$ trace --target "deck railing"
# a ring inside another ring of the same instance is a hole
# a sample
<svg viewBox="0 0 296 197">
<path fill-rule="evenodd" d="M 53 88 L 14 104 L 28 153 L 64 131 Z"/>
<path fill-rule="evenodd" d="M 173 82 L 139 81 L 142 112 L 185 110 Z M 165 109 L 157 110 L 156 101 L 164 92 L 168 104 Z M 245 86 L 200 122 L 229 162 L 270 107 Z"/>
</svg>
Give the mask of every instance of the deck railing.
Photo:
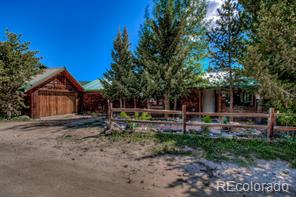
<svg viewBox="0 0 296 197">
<path fill-rule="evenodd" d="M 272 141 L 274 134 L 274 130 L 281 131 L 296 131 L 296 127 L 284 126 L 276 126 L 276 117 L 286 114 L 276 113 L 275 112 L 274 108 L 270 108 L 268 113 L 221 113 L 199 112 L 190 112 L 186 111 L 186 105 L 183 105 L 181 111 L 177 110 L 159 110 L 153 109 L 131 108 L 113 108 L 112 103 L 108 103 L 108 129 L 112 129 L 112 122 L 135 122 L 139 123 L 160 124 L 175 124 L 182 125 L 182 130 L 185 134 L 187 130 L 187 126 L 196 126 L 219 127 L 225 127 L 232 128 L 230 127 L 250 128 L 267 129 L 267 136 L 270 141 Z M 202 116 L 227 117 L 242 117 L 265 118 L 267 119 L 267 125 L 257 124 L 251 124 L 217 123 L 191 122 L 187 122 L 187 117 L 191 115 Z M 175 121 L 145 120 L 125 119 L 113 118 L 113 112 L 126 112 L 130 113 L 141 112 L 146 112 L 151 114 L 178 115 L 182 115 L 182 121 Z"/>
</svg>

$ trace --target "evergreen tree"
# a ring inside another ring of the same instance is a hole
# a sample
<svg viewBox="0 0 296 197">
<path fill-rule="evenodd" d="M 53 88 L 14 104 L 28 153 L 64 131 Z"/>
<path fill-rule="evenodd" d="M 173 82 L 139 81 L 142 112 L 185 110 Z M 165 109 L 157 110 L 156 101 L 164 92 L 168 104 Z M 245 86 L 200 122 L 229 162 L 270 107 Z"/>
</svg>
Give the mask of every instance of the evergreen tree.
<svg viewBox="0 0 296 197">
<path fill-rule="evenodd" d="M 296 110 L 296 39 L 295 35 L 296 29 L 296 4 L 292 1 L 285 0 L 281 1 L 260 1 L 259 11 L 256 12 L 256 20 L 252 26 L 253 28 L 253 32 L 244 61 L 245 68 L 250 76 L 255 76 L 260 83 L 260 93 L 266 98 L 271 99 L 273 106 L 280 108 L 290 108 L 295 114 Z"/>
<path fill-rule="evenodd" d="M 218 11 L 219 19 L 215 23 L 208 33 L 208 36 L 210 44 L 210 54 L 211 60 L 214 64 L 212 70 L 223 71 L 227 73 L 224 77 L 226 78 L 226 82 L 229 87 L 230 103 L 230 112 L 233 112 L 233 102 L 234 104 L 233 91 L 235 81 L 239 79 L 238 72 L 239 68 L 238 64 L 244 50 L 242 46 L 243 46 L 244 35 L 241 16 L 241 11 L 238 4 L 232 0 L 226 0 Z"/>
<path fill-rule="evenodd" d="M 183 0 L 159 0 L 155 2 L 152 18 L 146 12 L 146 20 L 140 31 L 140 39 L 137 51 L 137 58 L 141 73 L 142 78 L 144 81 L 142 91 L 146 99 L 153 97 L 164 97 L 165 110 L 170 108 L 170 100 L 175 100 L 185 92 L 194 80 L 195 75 L 194 71 L 200 68 L 199 61 L 202 57 L 206 44 L 201 39 L 205 34 L 205 29 L 202 21 L 206 12 L 206 5 L 205 1 Z"/>
<path fill-rule="evenodd" d="M 40 62 L 40 58 L 36 57 L 39 52 L 29 50 L 30 42 L 21 42 L 21 36 L 10 32 L 6 32 L 6 40 L 0 42 L 0 114 L 7 117 L 9 119 L 13 116 L 20 114 L 21 110 L 25 106 L 23 98 L 24 96 L 23 92 L 21 88 L 31 77 L 40 71 L 43 67 Z"/>
<path fill-rule="evenodd" d="M 116 39 L 114 40 L 114 44 L 112 53 L 112 57 L 113 61 L 111 64 L 111 69 L 105 73 L 104 72 L 104 77 L 101 81 L 104 89 L 104 95 L 108 98 L 112 100 L 120 100 L 120 107 L 124 107 L 126 99 L 130 99 L 132 97 L 133 89 L 133 85 L 134 76 L 133 67 L 134 67 L 132 54 L 130 50 L 130 45 L 128 37 L 126 26 L 122 34 L 119 29 Z"/>
</svg>

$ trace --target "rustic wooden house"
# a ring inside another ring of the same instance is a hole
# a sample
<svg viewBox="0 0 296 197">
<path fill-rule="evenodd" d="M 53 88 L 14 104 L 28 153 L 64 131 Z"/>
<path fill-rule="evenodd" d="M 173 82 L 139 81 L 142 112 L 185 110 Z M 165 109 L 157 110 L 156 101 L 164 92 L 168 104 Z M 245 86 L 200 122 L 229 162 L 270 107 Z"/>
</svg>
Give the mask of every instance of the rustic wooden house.
<svg viewBox="0 0 296 197">
<path fill-rule="evenodd" d="M 229 87 L 227 81 L 227 72 L 206 72 L 202 77 L 204 82 L 197 84 L 192 90 L 190 94 L 190 98 L 194 95 L 198 101 L 198 105 L 196 102 L 194 107 L 191 107 L 192 112 L 195 109 L 201 112 L 225 112 L 229 111 L 229 102 L 230 104 L 229 95 Z M 234 112 L 257 112 L 262 110 L 261 102 L 261 98 L 256 94 L 257 84 L 255 80 L 245 77 L 238 77 L 240 78 L 235 80 L 233 89 L 234 101 Z M 182 104 L 186 104 L 186 99 L 185 97 Z"/>
<path fill-rule="evenodd" d="M 75 79 L 65 68 L 55 68 L 51 69 L 45 69 L 39 74 L 35 76 L 25 85 L 26 103 L 29 107 L 26 113 L 33 118 L 37 118 L 49 116 L 68 114 L 80 112 L 81 100 L 84 90 L 82 86 Z"/>
<path fill-rule="evenodd" d="M 83 113 L 103 113 L 107 111 L 107 102 L 105 98 L 103 96 L 101 92 L 102 88 L 102 86 L 99 79 L 92 81 L 83 85 L 84 91 L 83 95 L 82 110 Z"/>
<path fill-rule="evenodd" d="M 229 111 L 229 95 L 228 86 L 225 80 L 226 72 L 211 72 L 205 73 L 202 77 L 203 81 L 198 83 L 189 90 L 185 96 L 178 100 L 177 105 L 175 105 L 176 109 L 180 110 L 182 105 L 186 105 L 188 111 L 203 112 L 225 112 Z M 248 78 L 238 80 L 240 81 L 234 84 L 234 112 L 262 112 L 262 100 L 256 93 L 257 84 L 256 81 Z M 160 109 L 164 109 L 164 103 L 162 98 L 157 99 L 151 99 L 149 104 L 150 108 Z M 171 108 L 174 108 L 173 103 Z"/>
<path fill-rule="evenodd" d="M 85 84 L 83 86 L 64 68 L 56 68 L 54 69 L 46 69 L 41 73 L 32 78 L 25 86 L 26 103 L 29 107 L 26 113 L 33 118 L 37 118 L 49 116 L 77 113 L 105 113 L 107 110 L 107 102 L 101 94 L 102 86 L 98 79 Z M 171 106 L 171 108 L 175 108 L 180 110 L 182 105 L 185 104 L 188 111 L 205 112 L 224 112 L 228 111 L 229 102 L 228 95 L 228 88 L 223 81 L 223 73 L 207 73 L 204 75 L 205 83 L 196 83 L 196 87 L 192 87 L 187 95 L 180 99 L 175 106 Z M 241 80 L 234 88 L 234 110 L 240 112 L 262 112 L 261 100 L 252 89 L 256 89 L 256 83 L 249 79 L 244 80 L 246 81 Z M 163 109 L 164 105 L 163 101 L 160 97 L 159 99 L 150 99 L 146 104 L 140 101 L 136 103 L 136 107 L 146 107 L 158 109 Z M 135 102 L 126 102 L 126 106 L 131 108 L 135 106 Z M 116 101 L 114 101 L 113 106 L 118 107 Z"/>
</svg>

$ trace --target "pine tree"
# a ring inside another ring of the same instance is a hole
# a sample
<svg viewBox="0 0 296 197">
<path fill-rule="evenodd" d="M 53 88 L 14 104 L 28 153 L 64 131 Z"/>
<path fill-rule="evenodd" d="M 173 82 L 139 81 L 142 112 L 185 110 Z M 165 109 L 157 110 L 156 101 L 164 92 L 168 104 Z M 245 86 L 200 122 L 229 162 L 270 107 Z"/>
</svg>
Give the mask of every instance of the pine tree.
<svg viewBox="0 0 296 197">
<path fill-rule="evenodd" d="M 154 97 L 164 97 L 165 110 L 170 108 L 170 100 L 175 99 L 184 94 L 194 79 L 194 71 L 200 66 L 199 61 L 203 56 L 203 52 L 206 45 L 201 39 L 204 35 L 205 29 L 202 21 L 206 12 L 206 5 L 205 1 L 181 0 L 160 0 L 155 2 L 152 18 L 147 13 L 144 25 L 141 27 L 139 44 L 137 50 L 137 57 L 140 68 L 142 79 L 144 79 L 143 93 L 147 99 Z"/>
<path fill-rule="evenodd" d="M 6 34 L 6 40 L 0 42 L 0 115 L 6 116 L 9 120 L 13 116 L 20 115 L 22 107 L 26 107 L 24 103 L 24 96 L 23 92 L 21 88 L 30 78 L 41 70 L 43 66 L 40 62 L 40 58 L 35 56 L 39 53 L 36 51 L 32 51 L 29 49 L 30 43 L 21 41 L 21 36 L 7 31 Z"/>
<path fill-rule="evenodd" d="M 210 53 L 211 61 L 214 63 L 212 69 L 219 71 L 223 71 L 227 73 L 224 77 L 226 78 L 226 82 L 229 87 L 230 103 L 230 112 L 233 112 L 234 99 L 233 96 L 233 90 L 236 79 L 240 79 L 237 75 L 239 74 L 234 71 L 237 71 L 239 67 L 238 64 L 244 50 L 242 47 L 243 38 L 244 34 L 243 29 L 241 18 L 241 12 L 238 5 L 235 1 L 231 0 L 226 0 L 218 11 L 218 19 L 208 33 L 208 36 L 210 44 Z"/>
<path fill-rule="evenodd" d="M 131 91 L 132 87 L 131 82 L 133 79 L 133 58 L 132 54 L 130 50 L 130 45 L 128 37 L 126 26 L 122 34 L 119 29 L 116 39 L 114 40 L 114 44 L 112 53 L 112 57 L 113 61 L 111 64 L 111 69 L 105 73 L 104 72 L 104 77 L 101 81 L 104 89 L 104 95 L 108 98 L 112 100 L 120 100 L 120 107 L 125 106 L 125 100 L 131 98 L 133 92 Z"/>
<path fill-rule="evenodd" d="M 245 68 L 250 76 L 254 76 L 260 83 L 260 93 L 265 97 L 263 98 L 271 99 L 273 106 L 280 108 L 290 108 L 295 114 L 296 98 L 296 39 L 295 35 L 296 29 L 296 6 L 294 2 L 287 0 L 281 1 L 260 1 L 259 11 L 256 12 L 256 20 L 252 26 L 254 30 L 247 51 L 244 61 Z"/>
</svg>

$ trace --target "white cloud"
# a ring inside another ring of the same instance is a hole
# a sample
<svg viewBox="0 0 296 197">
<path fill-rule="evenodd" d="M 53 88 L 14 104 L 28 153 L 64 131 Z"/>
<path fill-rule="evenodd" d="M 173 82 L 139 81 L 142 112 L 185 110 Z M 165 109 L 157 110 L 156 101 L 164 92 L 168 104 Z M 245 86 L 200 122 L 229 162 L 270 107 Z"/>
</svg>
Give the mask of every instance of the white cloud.
<svg viewBox="0 0 296 197">
<path fill-rule="evenodd" d="M 213 22 L 218 19 L 218 14 L 217 9 L 220 8 L 224 1 L 225 0 L 209 0 L 207 12 L 206 16 L 206 20 L 208 21 L 213 20 Z"/>
</svg>

